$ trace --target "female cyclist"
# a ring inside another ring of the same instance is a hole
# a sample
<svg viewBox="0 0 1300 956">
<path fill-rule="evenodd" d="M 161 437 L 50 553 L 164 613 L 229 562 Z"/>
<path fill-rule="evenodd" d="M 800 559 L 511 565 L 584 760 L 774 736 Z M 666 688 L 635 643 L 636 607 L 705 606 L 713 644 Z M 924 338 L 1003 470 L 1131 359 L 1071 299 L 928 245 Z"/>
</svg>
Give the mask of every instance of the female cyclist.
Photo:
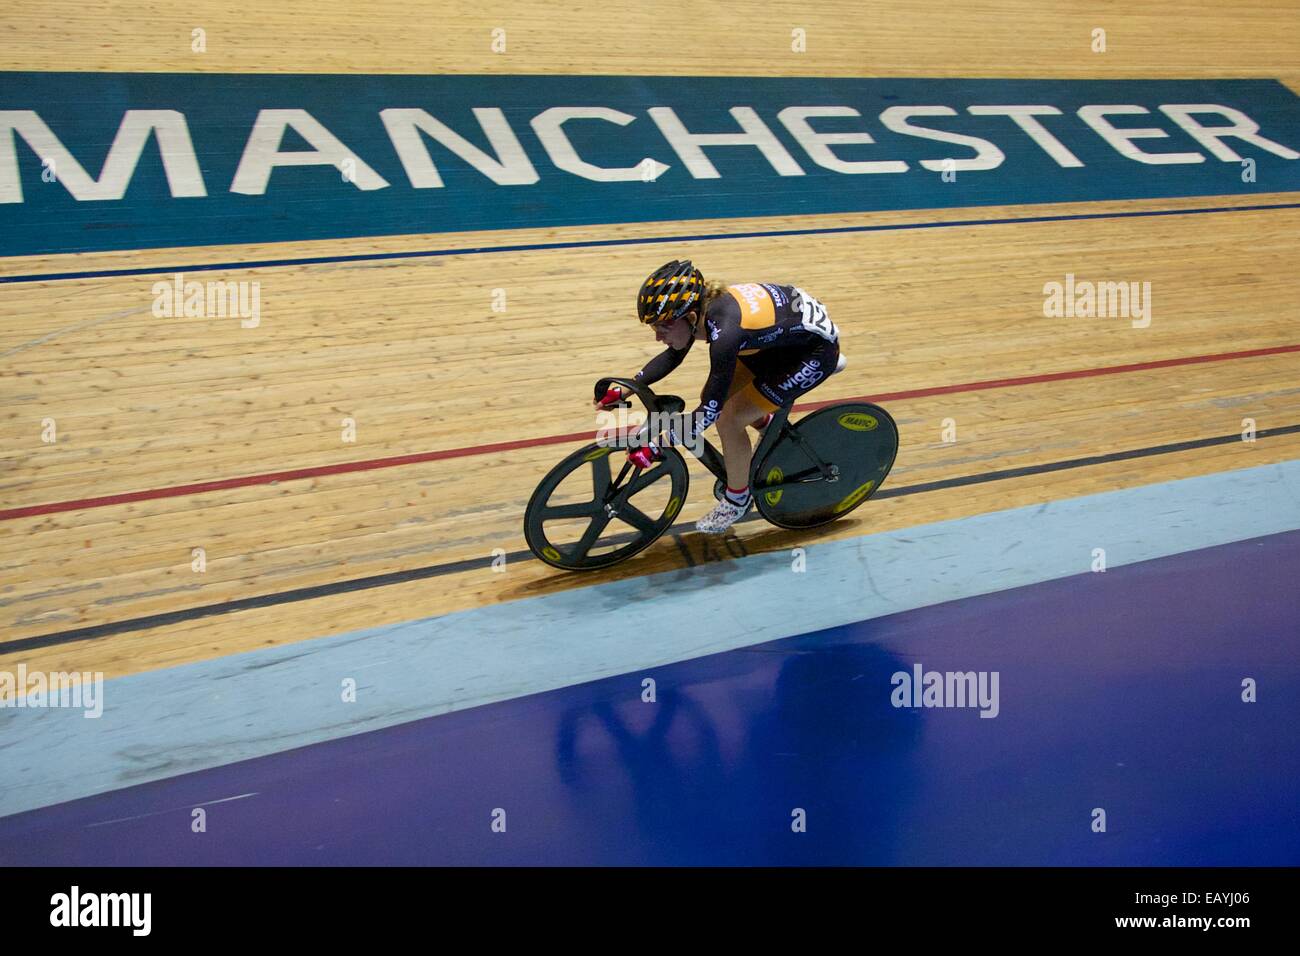
<svg viewBox="0 0 1300 956">
<path fill-rule="evenodd" d="M 668 348 L 649 362 L 634 378 L 648 385 L 659 381 L 680 365 L 697 338 L 709 340 L 710 371 L 698 407 L 685 425 L 697 436 L 716 422 L 721 438 L 727 473 L 726 492 L 715 508 L 696 522 L 699 532 L 721 534 L 745 514 L 752 501 L 748 479 L 753 450 L 745 427 L 764 428 L 777 408 L 790 405 L 844 365 L 839 351 L 838 331 L 819 302 L 797 287 L 767 283 L 726 284 L 716 281 L 707 282 L 690 261 L 673 260 L 652 273 L 643 284 L 637 298 L 638 316 Z M 662 456 L 654 443 L 629 451 L 629 459 L 637 468 L 646 468 Z M 615 385 L 596 404 L 604 407 L 622 399 L 622 390 Z M 667 430 L 668 444 L 680 444 L 686 437 Z"/>
</svg>

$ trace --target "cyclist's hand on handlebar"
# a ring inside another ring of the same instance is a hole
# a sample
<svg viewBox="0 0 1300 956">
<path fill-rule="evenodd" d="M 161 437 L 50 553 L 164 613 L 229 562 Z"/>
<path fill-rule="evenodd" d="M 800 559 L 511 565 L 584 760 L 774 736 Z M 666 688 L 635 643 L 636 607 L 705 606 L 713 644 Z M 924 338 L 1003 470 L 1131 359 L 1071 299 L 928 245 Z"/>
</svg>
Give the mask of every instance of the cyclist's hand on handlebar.
<svg viewBox="0 0 1300 956">
<path fill-rule="evenodd" d="M 628 461 L 637 468 L 646 469 L 653 463 L 663 459 L 663 455 L 655 444 L 651 442 L 645 446 L 630 450 L 628 454 Z"/>
<path fill-rule="evenodd" d="M 607 409 L 617 404 L 623 400 L 625 394 L 623 388 L 617 385 L 611 385 L 603 396 L 597 399 L 593 403 L 595 407 Z"/>
</svg>

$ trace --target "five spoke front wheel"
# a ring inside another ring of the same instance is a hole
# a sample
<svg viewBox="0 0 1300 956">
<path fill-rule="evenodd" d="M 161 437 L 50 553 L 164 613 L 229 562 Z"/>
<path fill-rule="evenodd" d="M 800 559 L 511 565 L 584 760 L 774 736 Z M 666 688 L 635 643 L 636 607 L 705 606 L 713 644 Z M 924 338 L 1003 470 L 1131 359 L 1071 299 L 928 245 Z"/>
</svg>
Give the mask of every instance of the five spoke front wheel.
<svg viewBox="0 0 1300 956">
<path fill-rule="evenodd" d="M 543 562 L 564 570 L 591 570 L 611 566 L 643 550 L 669 528 L 686 499 L 689 480 L 687 468 L 679 452 L 671 448 L 663 449 L 663 459 L 645 470 L 637 469 L 613 478 L 610 459 L 612 454 L 622 454 L 623 449 L 593 443 L 573 453 L 549 472 L 532 495 L 525 512 L 525 538 L 532 552 Z"/>
</svg>

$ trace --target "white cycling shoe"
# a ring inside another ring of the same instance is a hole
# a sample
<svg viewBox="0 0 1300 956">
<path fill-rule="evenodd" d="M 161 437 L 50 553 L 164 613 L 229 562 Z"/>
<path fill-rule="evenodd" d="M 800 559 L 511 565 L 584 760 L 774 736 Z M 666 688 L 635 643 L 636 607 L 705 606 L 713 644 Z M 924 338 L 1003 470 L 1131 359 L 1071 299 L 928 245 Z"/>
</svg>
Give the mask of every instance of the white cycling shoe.
<svg viewBox="0 0 1300 956">
<path fill-rule="evenodd" d="M 724 498 L 717 503 L 713 509 L 697 521 L 696 528 L 700 532 L 710 534 L 720 534 L 726 531 L 744 515 L 752 504 L 752 499 L 744 506 L 739 506 Z"/>
</svg>

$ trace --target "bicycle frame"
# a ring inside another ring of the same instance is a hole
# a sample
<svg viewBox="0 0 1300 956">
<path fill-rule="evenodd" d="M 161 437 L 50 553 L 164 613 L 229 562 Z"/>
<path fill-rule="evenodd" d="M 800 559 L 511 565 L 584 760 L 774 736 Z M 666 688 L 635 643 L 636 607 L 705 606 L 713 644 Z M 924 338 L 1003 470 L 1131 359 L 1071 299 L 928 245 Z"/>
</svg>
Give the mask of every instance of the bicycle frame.
<svg viewBox="0 0 1300 956">
<path fill-rule="evenodd" d="M 796 484 L 822 480 L 833 482 L 839 479 L 839 469 L 835 464 L 822 461 L 787 420 L 792 406 L 779 407 L 752 456 L 750 482 L 755 492 L 770 491 Z M 777 441 L 788 435 L 813 462 L 813 467 L 786 477 L 777 483 L 754 485 L 754 467 Z M 620 385 L 640 399 L 650 414 L 678 414 L 685 410 L 685 401 L 677 395 L 659 396 L 644 384 L 631 379 L 608 377 L 598 380 L 593 393 L 598 397 L 605 393 L 611 383 Z M 703 447 L 700 451 L 693 445 L 682 446 L 698 459 L 716 478 L 725 482 L 727 478 L 724 457 L 706 438 L 696 436 Z M 649 432 L 650 417 L 636 433 L 639 444 L 642 436 Z M 626 474 L 626 465 L 612 485 L 619 486 Z M 623 401 L 609 407 L 614 408 L 629 407 L 631 402 Z"/>
</svg>

